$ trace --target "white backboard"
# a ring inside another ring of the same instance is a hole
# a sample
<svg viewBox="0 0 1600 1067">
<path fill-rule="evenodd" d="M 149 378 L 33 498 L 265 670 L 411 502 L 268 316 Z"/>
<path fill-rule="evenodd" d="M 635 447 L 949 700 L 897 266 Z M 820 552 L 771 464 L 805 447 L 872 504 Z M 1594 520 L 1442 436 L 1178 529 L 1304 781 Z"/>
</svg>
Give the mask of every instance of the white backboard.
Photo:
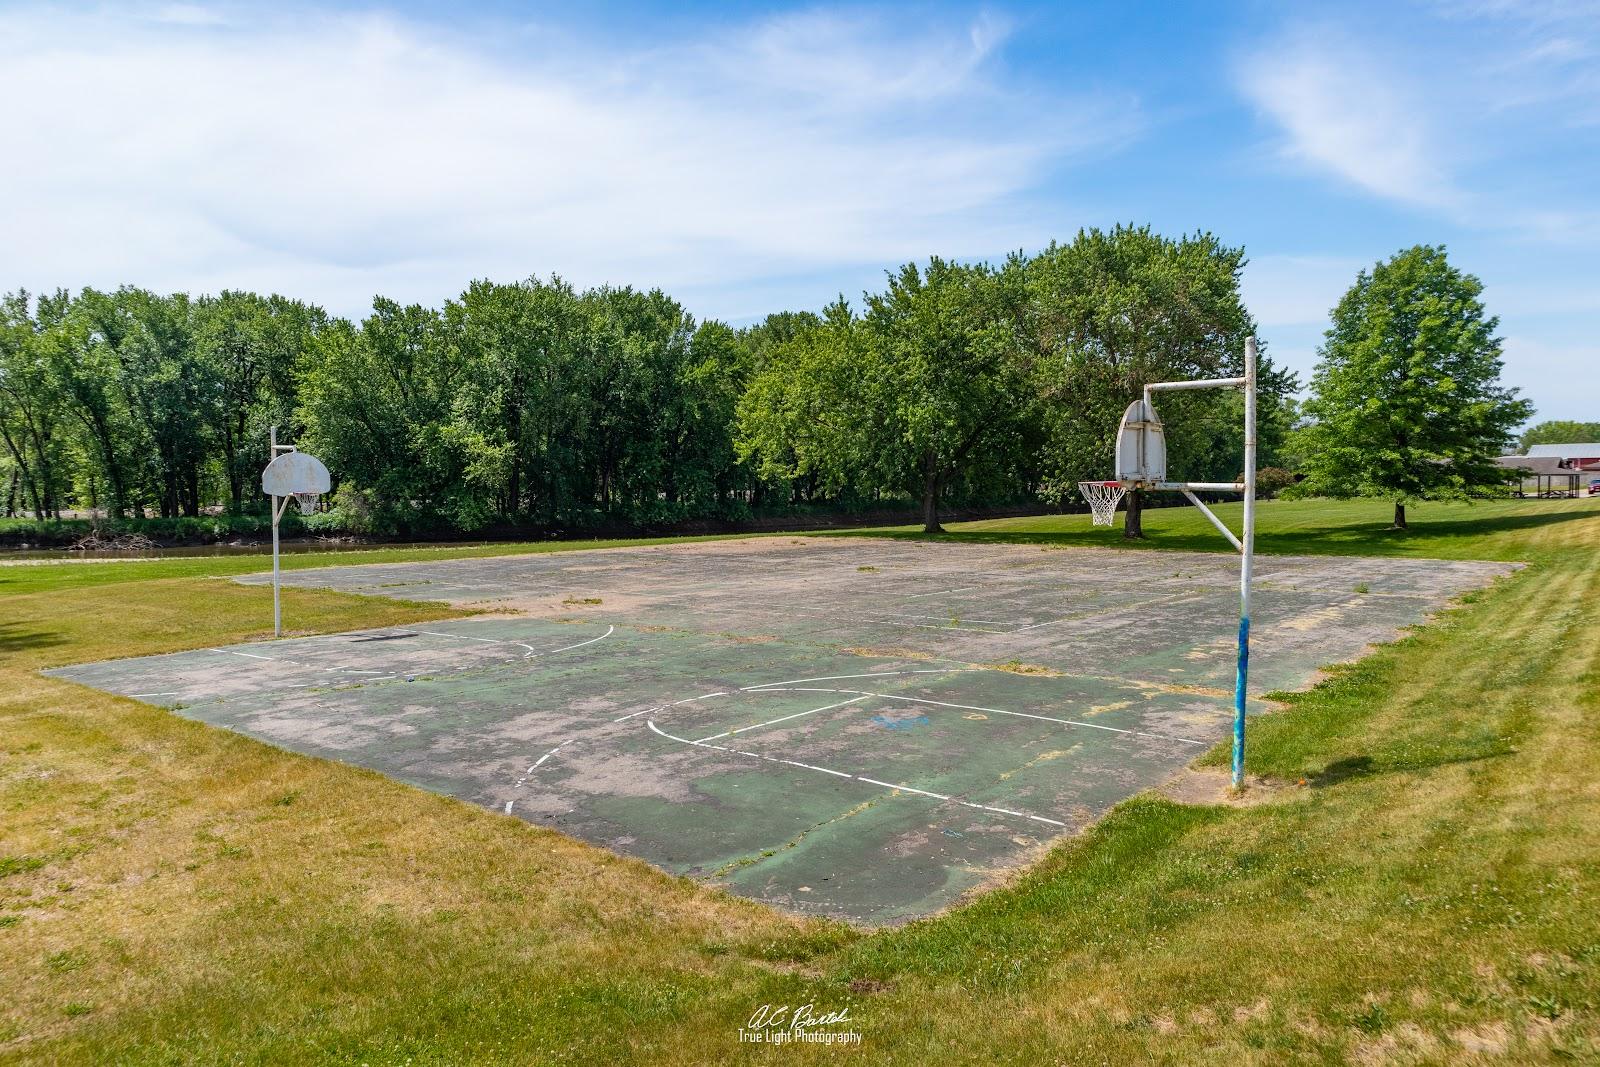
<svg viewBox="0 0 1600 1067">
<path fill-rule="evenodd" d="M 327 493 L 331 487 L 331 476 L 325 465 L 313 456 L 298 451 L 284 453 L 274 458 L 262 472 L 262 489 L 265 494 L 276 497 L 292 496 L 297 493 Z"/>
<path fill-rule="evenodd" d="M 1130 404 L 1125 412 L 1118 430 L 1115 459 L 1116 463 L 1116 478 L 1121 481 L 1147 483 L 1165 481 L 1167 477 L 1166 452 L 1162 425 L 1152 405 L 1141 399 Z"/>
</svg>

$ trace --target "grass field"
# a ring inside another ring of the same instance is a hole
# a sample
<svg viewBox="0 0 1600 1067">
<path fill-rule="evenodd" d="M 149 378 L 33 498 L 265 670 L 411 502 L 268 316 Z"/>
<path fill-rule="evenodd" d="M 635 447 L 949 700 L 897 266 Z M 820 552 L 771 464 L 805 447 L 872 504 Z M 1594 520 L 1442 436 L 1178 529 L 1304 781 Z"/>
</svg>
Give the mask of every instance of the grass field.
<svg viewBox="0 0 1600 1067">
<path fill-rule="evenodd" d="M 207 578 L 260 567 L 238 558 L 0 569 L 0 1058 L 22 1062 L 687 1063 L 837 1057 L 840 1048 L 739 1044 L 738 1029 L 763 1003 L 846 1010 L 868 1062 L 1515 1062 L 1586 1062 L 1600 1057 L 1600 843 L 1600 784 L 1600 501 L 1424 505 L 1407 533 L 1387 531 L 1385 503 L 1271 502 L 1260 509 L 1262 550 L 1524 560 L 1532 564 L 1424 628 L 1344 669 L 1253 728 L 1250 770 L 1270 778 L 1242 804 L 1183 803 L 1148 794 L 1124 804 L 1089 834 L 1058 847 L 1015 883 L 945 916 L 878 933 L 784 917 L 504 817 L 34 674 L 41 667 L 259 638 L 271 593 Z M 333 631 L 441 617 L 445 609 L 291 589 L 284 614 L 296 630 Z M 1076 516 L 963 524 L 946 538 L 1107 545 L 1116 536 Z M 1153 547 L 1217 549 L 1220 539 L 1188 509 L 1146 513 Z M 359 559 L 294 556 L 295 567 Z"/>
</svg>

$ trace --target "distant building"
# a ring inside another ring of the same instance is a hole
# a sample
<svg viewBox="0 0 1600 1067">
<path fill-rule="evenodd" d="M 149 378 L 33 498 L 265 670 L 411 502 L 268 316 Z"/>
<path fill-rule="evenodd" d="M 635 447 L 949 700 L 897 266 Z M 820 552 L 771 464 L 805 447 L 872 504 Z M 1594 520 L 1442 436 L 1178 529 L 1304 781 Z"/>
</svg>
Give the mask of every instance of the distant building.
<svg viewBox="0 0 1600 1067">
<path fill-rule="evenodd" d="M 1527 451 L 1528 458 L 1557 458 L 1571 469 L 1588 470 L 1600 469 L 1600 442 L 1531 445 Z"/>
<path fill-rule="evenodd" d="M 1580 483 L 1584 467 L 1556 455 L 1534 455 L 1531 447 L 1527 456 L 1499 456 L 1495 462 L 1507 470 L 1507 480 L 1515 485 L 1517 496 L 1528 496 L 1529 482 L 1532 481 L 1532 495 L 1539 497 L 1568 497 L 1580 495 Z M 1600 460 L 1596 460 L 1596 469 L 1600 469 Z M 1542 447 L 1569 447 L 1565 446 L 1537 446 Z"/>
</svg>

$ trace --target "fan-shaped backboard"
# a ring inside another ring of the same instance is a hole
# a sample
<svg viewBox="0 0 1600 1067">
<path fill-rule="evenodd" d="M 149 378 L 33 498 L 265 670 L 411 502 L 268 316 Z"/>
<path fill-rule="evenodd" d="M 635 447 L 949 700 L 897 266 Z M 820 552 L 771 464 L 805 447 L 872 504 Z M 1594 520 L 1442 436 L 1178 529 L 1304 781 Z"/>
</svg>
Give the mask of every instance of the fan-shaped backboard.
<svg viewBox="0 0 1600 1067">
<path fill-rule="evenodd" d="M 1116 476 L 1119 481 L 1148 483 L 1163 481 L 1167 479 L 1167 467 L 1163 428 L 1152 404 L 1140 399 L 1130 404 L 1125 412 L 1118 430 L 1116 449 Z"/>
<path fill-rule="evenodd" d="M 285 452 L 273 459 L 262 472 L 262 489 L 265 494 L 277 497 L 285 497 L 300 493 L 327 493 L 331 487 L 331 476 L 325 465 L 313 456 L 299 451 Z"/>
</svg>

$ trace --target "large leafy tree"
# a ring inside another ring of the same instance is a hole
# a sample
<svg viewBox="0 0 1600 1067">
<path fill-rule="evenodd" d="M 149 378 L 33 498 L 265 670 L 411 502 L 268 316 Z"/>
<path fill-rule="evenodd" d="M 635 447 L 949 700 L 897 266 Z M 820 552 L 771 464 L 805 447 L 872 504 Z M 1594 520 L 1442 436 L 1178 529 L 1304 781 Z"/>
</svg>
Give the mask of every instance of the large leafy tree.
<svg viewBox="0 0 1600 1067">
<path fill-rule="evenodd" d="M 1480 280 L 1451 266 L 1442 247 L 1414 246 L 1360 274 L 1334 310 L 1304 411 L 1310 422 L 1301 432 L 1307 475 L 1305 490 L 1336 496 L 1371 495 L 1394 500 L 1394 527 L 1405 527 L 1408 501 L 1461 498 L 1503 488 L 1503 471 L 1493 462 L 1512 438 L 1511 431 L 1531 414 L 1531 405 L 1499 382 L 1502 367 L 1498 320 L 1485 312 Z"/>
<path fill-rule="evenodd" d="M 464 478 L 464 458 L 452 428 L 452 414 L 463 376 L 462 359 L 437 310 L 377 298 L 371 315 L 357 328 L 342 320 L 317 334 L 312 348 L 312 367 L 302 382 L 302 411 L 309 445 L 342 480 L 341 499 L 360 502 L 379 529 L 423 529 L 446 521 L 468 530 L 481 523 L 486 509 L 480 493 Z"/>
<path fill-rule="evenodd" d="M 1600 441 L 1600 422 L 1589 422 L 1566 420 L 1546 420 L 1526 429 L 1519 439 L 1519 448 L 1524 454 L 1531 445 L 1545 444 L 1585 443 Z"/>
<path fill-rule="evenodd" d="M 1052 244 L 1028 264 L 1033 343 L 1039 353 L 1038 384 L 1046 426 L 1044 458 L 1053 494 L 1065 497 L 1077 482 L 1110 476 L 1115 434 L 1123 410 L 1149 382 L 1235 376 L 1241 373 L 1245 340 L 1255 329 L 1238 288 L 1245 254 L 1205 232 L 1173 240 L 1144 227 L 1119 226 L 1109 231 L 1085 229 L 1066 245 Z M 1192 480 L 1236 476 L 1242 457 L 1242 417 L 1239 398 L 1221 390 L 1163 395 L 1161 404 L 1172 474 Z M 1259 366 L 1263 441 L 1274 447 L 1288 429 L 1283 400 L 1297 387 L 1293 377 L 1264 355 Z M 1128 494 L 1125 537 L 1142 537 L 1140 493 Z"/>
<path fill-rule="evenodd" d="M 122 371 L 113 351 L 124 335 L 115 318 L 98 314 L 109 298 L 86 289 L 85 298 L 76 299 L 58 324 L 41 337 L 40 347 L 69 419 L 79 431 L 92 504 L 102 504 L 113 518 L 142 511 L 146 496 L 141 459 L 147 452 L 135 415 L 129 408 L 125 392 L 118 387 Z"/>
<path fill-rule="evenodd" d="M 854 410 L 872 429 L 872 446 L 866 454 L 879 482 L 920 495 L 924 530 L 937 533 L 940 496 L 954 479 L 1001 471 L 1017 461 L 1032 413 L 1030 353 L 1021 341 L 1027 304 L 1020 257 L 999 268 L 957 264 L 934 257 L 923 271 L 909 264 L 890 277 L 885 292 L 868 297 L 865 316 L 866 363 L 862 380 L 864 404 Z"/>
<path fill-rule="evenodd" d="M 585 495 L 580 419 L 585 371 L 580 358 L 585 319 L 578 295 L 559 277 L 546 281 L 536 278 L 514 284 L 474 282 L 459 299 L 447 305 L 445 315 L 464 360 L 464 375 L 454 408 L 453 433 L 466 455 L 467 481 L 480 487 L 498 513 L 508 516 L 533 516 L 553 522 Z"/>
<path fill-rule="evenodd" d="M 796 495 L 806 497 L 814 490 L 835 498 L 849 493 L 865 480 L 873 434 L 861 411 L 866 347 L 865 326 L 842 297 L 826 309 L 820 320 L 767 322 L 770 329 L 757 336 L 753 351 L 761 362 L 738 402 L 736 443 L 742 458 L 755 464 L 760 479 L 789 486 Z"/>
<path fill-rule="evenodd" d="M 1026 314 L 1020 259 L 997 269 L 933 259 L 923 269 L 911 263 L 890 275 L 884 292 L 867 295 L 864 316 L 854 317 L 842 299 L 828 309 L 819 325 L 799 327 L 788 340 L 774 346 L 740 408 L 741 449 L 759 458 L 762 472 L 838 495 L 852 489 L 900 492 L 920 501 L 925 531 L 939 531 L 939 501 L 952 484 L 1003 486 L 1026 461 L 1023 444 L 1032 411 L 1028 349 L 1020 342 Z"/>
<path fill-rule="evenodd" d="M 115 500 L 119 494 L 141 506 L 152 501 L 163 517 L 198 514 L 203 495 L 202 479 L 209 452 L 208 427 L 203 415 L 209 399 L 208 376 L 196 357 L 192 303 L 186 294 L 159 295 L 132 286 L 108 293 L 85 288 L 70 310 L 74 328 L 63 332 L 65 360 L 59 366 L 106 461 Z"/>
<path fill-rule="evenodd" d="M 664 492 L 672 450 L 668 443 L 683 431 L 681 377 L 690 363 L 695 323 L 682 307 L 660 290 L 644 292 L 627 287 L 604 287 L 584 293 L 582 301 L 587 321 L 578 360 L 584 369 L 580 416 L 591 485 L 602 511 L 627 510 L 637 519 L 653 519 L 654 504 Z"/>
<path fill-rule="evenodd" d="M 297 438 L 300 428 L 297 415 L 298 380 L 315 335 L 328 324 L 322 309 L 277 295 L 266 297 L 247 292 L 225 291 L 216 297 L 202 297 L 194 303 L 195 362 L 205 384 L 200 414 L 205 419 L 227 489 L 229 509 L 241 512 L 248 497 L 254 501 L 259 471 L 268 460 L 269 428 L 276 426 L 285 441 Z"/>
<path fill-rule="evenodd" d="M 64 493 L 71 488 L 68 481 L 72 451 L 64 418 L 63 398 L 45 352 L 45 335 L 60 320 L 70 300 L 64 291 L 41 297 L 36 303 L 25 290 L 0 297 L 0 443 L 11 463 L 6 492 L 6 511 L 17 512 L 19 499 L 32 506 L 36 518 L 59 517 Z"/>
</svg>

